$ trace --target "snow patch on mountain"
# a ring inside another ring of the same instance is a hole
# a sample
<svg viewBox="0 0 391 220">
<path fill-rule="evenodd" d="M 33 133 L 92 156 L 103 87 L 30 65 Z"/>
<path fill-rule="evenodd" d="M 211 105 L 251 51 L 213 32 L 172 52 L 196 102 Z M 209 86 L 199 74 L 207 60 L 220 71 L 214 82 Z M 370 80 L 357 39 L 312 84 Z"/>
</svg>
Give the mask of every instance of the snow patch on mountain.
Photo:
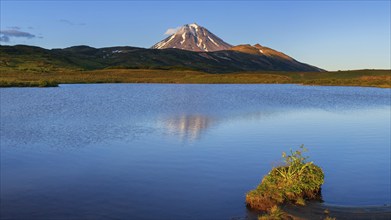
<svg viewBox="0 0 391 220">
<path fill-rule="evenodd" d="M 216 46 L 220 46 L 209 36 L 207 36 L 209 40 L 213 42 Z"/>
<path fill-rule="evenodd" d="M 185 42 L 186 38 L 186 33 L 184 33 L 182 34 L 182 38 L 183 40 L 179 43 L 182 44 Z"/>
</svg>

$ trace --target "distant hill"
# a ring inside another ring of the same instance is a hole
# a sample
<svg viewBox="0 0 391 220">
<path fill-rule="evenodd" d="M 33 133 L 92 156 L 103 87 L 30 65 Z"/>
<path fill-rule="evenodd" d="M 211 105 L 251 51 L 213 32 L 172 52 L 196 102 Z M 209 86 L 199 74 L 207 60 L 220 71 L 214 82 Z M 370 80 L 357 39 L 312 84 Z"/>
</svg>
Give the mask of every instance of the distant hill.
<svg viewBox="0 0 391 220">
<path fill-rule="evenodd" d="M 283 53 L 257 44 L 253 46 L 249 45 L 243 45 L 233 46 L 225 42 L 205 28 L 194 23 L 185 25 L 178 29 L 175 33 L 163 40 L 157 43 L 150 49 L 125 46 L 101 48 L 95 48 L 87 46 L 75 46 L 63 49 L 52 49 L 50 50 L 38 47 L 22 45 L 10 46 L 0 46 L 0 70 L 8 71 L 13 70 L 26 70 L 46 72 L 48 71 L 77 70 L 122 69 L 138 69 L 191 70 L 201 71 L 209 73 L 224 73 L 244 71 L 285 71 L 318 72 L 323 70 L 314 66 L 299 62 Z"/>
<path fill-rule="evenodd" d="M 294 59 L 283 53 L 272 49 L 267 47 L 261 46 L 260 44 L 256 44 L 252 46 L 248 44 L 244 45 L 240 45 L 236 46 L 230 48 L 230 50 L 238 51 L 240 52 L 252 54 L 256 55 L 273 57 L 283 59 L 290 60 L 290 61 L 294 60 Z"/>
<path fill-rule="evenodd" d="M 311 66 L 297 61 L 291 57 L 281 52 L 272 49 L 267 47 L 261 46 L 260 44 L 256 44 L 252 46 L 247 44 L 248 45 L 241 45 L 235 46 L 230 48 L 230 50 L 260 56 L 268 59 L 270 63 L 276 64 L 280 66 L 284 66 L 291 69 L 300 69 L 303 71 L 323 71 L 315 66 Z"/>
<path fill-rule="evenodd" d="M 125 46 L 120 47 L 95 48 L 87 46 L 76 46 L 63 49 L 46 49 L 38 47 L 22 45 L 10 46 L 1 45 L 0 48 L 0 70 L 6 71 L 11 70 L 56 71 L 63 69 L 88 70 L 111 69 L 172 69 L 181 70 L 181 69 L 201 71 L 211 73 L 225 73 L 243 71 L 297 71 L 318 72 L 323 70 L 313 66 L 299 62 L 281 53 L 265 47 L 260 48 L 264 53 L 256 53 L 250 52 L 258 46 L 241 46 L 233 47 L 228 50 L 217 51 L 213 52 L 197 52 L 178 49 L 149 49 Z"/>
</svg>

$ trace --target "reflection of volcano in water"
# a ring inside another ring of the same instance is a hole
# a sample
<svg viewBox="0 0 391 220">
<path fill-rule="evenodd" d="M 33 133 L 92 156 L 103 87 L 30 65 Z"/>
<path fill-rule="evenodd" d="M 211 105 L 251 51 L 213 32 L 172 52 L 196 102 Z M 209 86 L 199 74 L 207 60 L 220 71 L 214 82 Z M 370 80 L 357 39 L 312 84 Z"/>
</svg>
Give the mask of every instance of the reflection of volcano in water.
<svg viewBox="0 0 391 220">
<path fill-rule="evenodd" d="M 242 120 L 255 122 L 256 121 L 260 122 L 260 121 L 264 120 L 272 115 L 277 114 L 277 112 L 271 111 L 265 111 L 263 112 L 255 112 L 236 114 L 222 116 L 198 115 L 186 115 L 186 114 L 165 118 L 160 121 L 169 134 L 177 135 L 183 140 L 192 140 L 199 139 L 204 132 L 212 127 L 224 122 L 231 121 L 238 121 Z"/>
<path fill-rule="evenodd" d="M 170 133 L 172 133 L 180 135 L 181 139 L 186 140 L 193 140 L 199 138 L 202 132 L 211 126 L 215 121 L 213 118 L 202 115 L 182 115 L 182 116 L 170 118 L 164 120 L 165 127 L 167 128 Z"/>
</svg>

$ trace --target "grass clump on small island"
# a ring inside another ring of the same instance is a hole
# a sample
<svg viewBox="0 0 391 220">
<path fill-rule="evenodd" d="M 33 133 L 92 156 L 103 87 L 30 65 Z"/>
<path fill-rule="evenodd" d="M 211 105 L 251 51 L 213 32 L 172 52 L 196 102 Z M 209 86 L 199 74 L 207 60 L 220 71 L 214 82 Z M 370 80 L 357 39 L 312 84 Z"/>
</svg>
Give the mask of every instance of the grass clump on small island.
<svg viewBox="0 0 391 220">
<path fill-rule="evenodd" d="M 283 216 L 282 211 L 278 209 L 278 205 L 286 203 L 293 203 L 297 205 L 305 205 L 306 200 L 320 199 L 321 187 L 324 181 L 324 174 L 321 168 L 317 166 L 312 162 L 307 161 L 308 157 L 303 156 L 303 153 L 308 150 L 302 145 L 299 150 L 293 151 L 291 150 L 289 155 L 284 152 L 282 156 L 284 159 L 284 163 L 282 166 L 274 167 L 262 180 L 257 188 L 247 193 L 246 198 L 246 203 L 248 207 L 262 211 L 267 211 L 269 214 L 259 218 L 262 219 L 267 219 L 268 215 L 272 219 L 285 219 L 280 216 Z M 281 217 L 274 217 L 278 215 Z"/>
<path fill-rule="evenodd" d="M 287 217 L 286 213 L 280 208 L 276 205 L 275 205 L 269 209 L 267 213 L 267 214 L 262 215 L 258 217 L 258 220 L 277 220 L 286 219 Z"/>
</svg>

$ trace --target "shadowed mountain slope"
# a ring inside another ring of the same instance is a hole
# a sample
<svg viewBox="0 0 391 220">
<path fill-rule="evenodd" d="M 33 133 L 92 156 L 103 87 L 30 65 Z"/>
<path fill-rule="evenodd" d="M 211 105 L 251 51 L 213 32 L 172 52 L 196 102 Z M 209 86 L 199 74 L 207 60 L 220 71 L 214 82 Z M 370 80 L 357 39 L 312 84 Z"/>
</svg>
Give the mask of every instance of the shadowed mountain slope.
<svg viewBox="0 0 391 220">
<path fill-rule="evenodd" d="M 21 70 L 31 68 L 42 68 L 51 71 L 58 69 L 69 69 L 92 70 L 112 68 L 123 69 L 186 69 L 202 71 L 212 73 L 224 73 L 242 71 L 323 71 L 320 69 L 294 60 L 284 59 L 280 56 L 269 56 L 249 53 L 238 50 L 227 50 L 212 52 L 198 52 L 176 49 L 149 49 L 133 47 L 119 47 L 97 48 L 86 46 L 76 46 L 63 49 L 46 49 L 37 47 L 21 45 L 15 46 L 0 46 L 0 67 L 2 70 L 19 68 Z"/>
</svg>

